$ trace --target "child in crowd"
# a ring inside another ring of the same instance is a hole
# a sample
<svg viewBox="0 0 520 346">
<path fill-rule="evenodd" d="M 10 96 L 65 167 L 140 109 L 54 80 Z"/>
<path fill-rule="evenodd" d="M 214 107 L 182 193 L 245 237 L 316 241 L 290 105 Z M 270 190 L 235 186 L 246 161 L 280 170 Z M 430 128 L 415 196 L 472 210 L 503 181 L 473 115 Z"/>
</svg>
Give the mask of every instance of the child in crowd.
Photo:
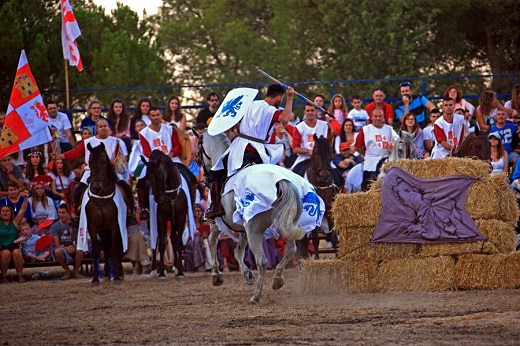
<svg viewBox="0 0 520 346">
<path fill-rule="evenodd" d="M 348 118 L 353 119 L 354 123 L 354 130 L 356 133 L 360 131 L 362 127 L 367 125 L 370 118 L 368 114 L 365 110 L 361 108 L 362 102 L 362 98 L 358 95 L 354 95 L 352 98 L 351 104 L 354 108 L 348 113 Z"/>
<path fill-rule="evenodd" d="M 34 235 L 31 233 L 31 229 L 30 225 L 26 222 L 22 222 L 20 225 L 20 231 L 22 235 L 21 237 L 17 239 L 14 243 L 21 243 L 22 247 L 22 252 L 24 259 L 28 262 L 34 262 L 38 261 L 43 262 L 47 260 L 50 255 L 50 251 L 36 251 L 36 243 L 41 237 L 38 235 Z"/>
<path fill-rule="evenodd" d="M 329 107 L 328 112 L 333 115 L 336 121 L 340 124 L 342 124 L 348 114 L 348 110 L 345 101 L 344 97 L 340 94 L 337 94 L 333 96 L 331 103 Z"/>
</svg>

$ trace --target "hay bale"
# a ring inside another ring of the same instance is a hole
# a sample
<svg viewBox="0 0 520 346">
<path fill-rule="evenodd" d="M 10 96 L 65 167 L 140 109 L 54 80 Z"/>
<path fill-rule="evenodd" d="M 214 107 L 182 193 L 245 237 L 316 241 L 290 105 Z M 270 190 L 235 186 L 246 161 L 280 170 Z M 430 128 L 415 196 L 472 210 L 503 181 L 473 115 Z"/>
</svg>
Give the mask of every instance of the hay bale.
<svg viewBox="0 0 520 346">
<path fill-rule="evenodd" d="M 507 256 L 505 264 L 506 280 L 506 287 L 511 288 L 516 288 L 514 289 L 520 288 L 520 252 L 514 251 L 516 252 L 512 252 Z"/>
<path fill-rule="evenodd" d="M 337 260 L 309 260 L 303 262 L 300 274 L 300 287 L 302 293 L 318 294 L 329 293 L 342 292 L 340 291 L 353 293 L 362 292 L 375 292 L 376 287 L 375 282 L 377 270 L 377 264 L 372 262 L 348 262 Z"/>
<path fill-rule="evenodd" d="M 466 209 L 473 219 L 498 219 L 516 226 L 519 215 L 518 205 L 514 193 L 509 187 L 506 182 L 506 173 L 493 176 L 486 176 L 483 181 L 478 181 L 471 186 L 465 206 Z"/>
<path fill-rule="evenodd" d="M 488 289 L 511 288 L 512 282 L 509 278 L 510 273 L 506 273 L 506 260 L 508 256 L 504 254 L 488 255 L 472 254 L 458 256 L 458 261 L 455 267 L 456 283 L 457 289 Z M 516 260 L 511 260 L 511 263 L 516 263 Z"/>
<path fill-rule="evenodd" d="M 421 257 L 430 257 L 447 255 L 478 254 L 490 254 L 509 253 L 515 249 L 515 229 L 509 224 L 499 220 L 492 220 L 478 219 L 474 221 L 481 234 L 489 239 L 486 241 L 459 243 L 427 244 L 422 244 L 418 256 Z"/>
<path fill-rule="evenodd" d="M 380 264 L 377 274 L 377 286 L 379 291 L 440 291 L 451 290 L 455 288 L 455 261 L 453 257 L 449 256 L 439 256 L 441 257 L 418 258 L 412 258 L 384 261 Z"/>
<path fill-rule="evenodd" d="M 395 161 L 385 163 L 384 167 L 385 171 L 394 166 L 399 167 L 408 172 L 421 178 L 437 178 L 452 175 L 467 175 L 473 177 L 484 177 L 489 175 L 491 171 L 491 168 L 488 162 L 481 160 L 477 160 L 465 158 L 448 157 L 443 159 L 421 160 L 416 160 L 402 159 Z"/>
<path fill-rule="evenodd" d="M 339 232 L 339 240 L 338 255 L 341 260 L 352 261 L 375 261 L 404 258 L 416 255 L 419 251 L 419 245 L 408 243 L 377 243 L 373 248 L 370 244 L 374 231 L 375 227 L 358 227 Z"/>
<path fill-rule="evenodd" d="M 341 194 L 337 196 L 332 206 L 332 213 L 335 223 L 335 227 L 341 230 L 358 227 L 372 227 L 376 226 L 382 206 L 381 197 L 381 192 L 370 191 L 353 194 Z"/>
</svg>

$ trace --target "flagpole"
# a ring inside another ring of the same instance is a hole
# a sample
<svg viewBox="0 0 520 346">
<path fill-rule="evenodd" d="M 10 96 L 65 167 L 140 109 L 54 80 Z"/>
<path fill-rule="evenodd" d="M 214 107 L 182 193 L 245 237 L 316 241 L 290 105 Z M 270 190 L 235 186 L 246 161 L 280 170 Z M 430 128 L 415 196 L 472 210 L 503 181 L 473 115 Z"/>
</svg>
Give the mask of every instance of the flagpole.
<svg viewBox="0 0 520 346">
<path fill-rule="evenodd" d="M 66 98 L 66 109 L 69 110 L 70 108 L 70 101 L 69 86 L 68 69 L 68 65 L 67 60 L 64 60 L 65 66 L 65 80 Z"/>
</svg>

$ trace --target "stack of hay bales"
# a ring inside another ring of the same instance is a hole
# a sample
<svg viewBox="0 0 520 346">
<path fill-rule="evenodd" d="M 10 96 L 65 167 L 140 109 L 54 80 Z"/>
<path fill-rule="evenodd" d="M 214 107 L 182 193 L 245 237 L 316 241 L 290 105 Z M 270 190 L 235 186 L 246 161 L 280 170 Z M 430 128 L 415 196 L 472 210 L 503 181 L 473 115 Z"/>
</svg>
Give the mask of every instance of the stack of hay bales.
<svg viewBox="0 0 520 346">
<path fill-rule="evenodd" d="M 382 205 L 381 196 L 382 181 L 375 182 L 369 191 L 350 195 L 338 195 L 333 206 L 333 214 L 340 238 L 339 259 L 322 261 L 306 261 L 302 269 L 303 291 L 319 294 L 326 286 L 351 292 L 406 291 L 435 291 L 469 289 L 520 288 L 520 253 L 515 252 L 515 229 L 519 214 L 515 196 L 506 183 L 506 174 L 490 176 L 490 164 L 483 161 L 455 158 L 447 158 L 442 160 L 400 160 L 388 163 L 385 168 L 397 166 L 421 178 L 437 178 L 452 175 L 466 175 L 483 178 L 471 186 L 466 203 L 466 209 L 474 220 L 479 231 L 489 239 L 478 242 L 433 244 L 378 243 L 372 248 L 370 241 L 378 221 Z"/>
</svg>

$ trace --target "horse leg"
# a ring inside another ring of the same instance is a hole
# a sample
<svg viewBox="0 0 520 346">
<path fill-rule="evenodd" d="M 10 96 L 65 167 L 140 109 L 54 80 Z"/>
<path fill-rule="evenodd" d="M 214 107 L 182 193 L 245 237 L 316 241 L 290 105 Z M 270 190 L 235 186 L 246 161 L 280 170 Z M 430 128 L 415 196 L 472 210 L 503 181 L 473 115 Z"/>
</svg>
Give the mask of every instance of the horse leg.
<svg viewBox="0 0 520 346">
<path fill-rule="evenodd" d="M 92 282 L 91 280 L 91 285 L 95 286 L 99 286 L 100 282 L 99 281 L 99 268 L 97 264 L 99 264 L 100 254 L 99 243 L 97 239 L 97 235 L 96 232 L 91 231 L 90 234 L 92 245 L 93 268 L 94 276 Z"/>
<path fill-rule="evenodd" d="M 259 274 L 257 283 L 256 288 L 250 302 L 254 304 L 258 304 L 262 296 L 262 291 L 267 265 L 267 260 L 264 253 L 263 246 L 262 242 L 265 229 L 261 229 L 261 225 L 250 223 L 246 227 L 247 232 L 247 236 L 249 240 L 249 245 L 255 257 L 258 270 Z"/>
<path fill-rule="evenodd" d="M 319 237 L 318 232 L 320 231 L 320 227 L 318 225 L 316 228 L 312 230 L 312 243 L 314 248 L 315 254 L 315 259 L 318 260 L 319 258 Z"/>
<path fill-rule="evenodd" d="M 184 225 L 186 223 L 181 218 L 180 222 L 172 227 L 172 234 L 171 241 L 173 249 L 174 255 L 174 263 L 177 270 L 177 277 L 182 279 L 185 277 L 183 271 L 183 250 L 182 237 L 182 233 L 185 229 L 180 225 Z"/>
<path fill-rule="evenodd" d="M 285 247 L 284 255 L 280 263 L 277 265 L 275 275 L 273 279 L 273 283 L 272 286 L 273 290 L 277 290 L 283 287 L 284 283 L 283 272 L 286 266 L 290 261 L 292 256 L 296 251 L 296 246 L 294 241 L 287 241 Z"/>
<path fill-rule="evenodd" d="M 103 250 L 104 258 L 105 262 L 104 265 L 104 274 L 105 280 L 106 280 L 110 281 L 111 279 L 110 271 L 111 253 L 111 247 L 112 249 L 111 243 L 111 239 L 108 237 L 103 237 L 102 239 L 101 237 L 101 242 Z"/>
<path fill-rule="evenodd" d="M 111 256 L 114 274 L 114 284 L 119 285 L 124 278 L 121 257 L 122 259 L 123 248 L 121 236 L 118 223 L 116 223 L 110 228 L 112 229 L 111 240 Z"/>
<path fill-rule="evenodd" d="M 221 232 L 220 231 L 215 224 L 210 224 L 211 231 L 208 240 L 210 249 L 211 257 L 213 258 L 205 259 L 212 261 L 212 278 L 214 286 L 220 286 L 223 282 L 223 277 L 221 273 L 218 268 L 219 264 L 218 261 L 217 252 L 218 238 Z"/>
<path fill-rule="evenodd" d="M 255 282 L 255 278 L 251 270 L 245 265 L 244 260 L 244 256 L 245 250 L 247 243 L 247 233 L 241 232 L 239 237 L 239 241 L 235 249 L 234 253 L 237 260 L 239 264 L 241 272 L 245 279 L 248 285 L 253 285 Z"/>
<path fill-rule="evenodd" d="M 165 260 L 164 256 L 165 256 L 167 236 L 166 235 L 166 226 L 167 221 L 159 215 L 159 209 L 158 212 L 158 219 L 157 224 L 158 222 L 157 228 L 159 245 L 158 243 L 160 259 L 158 267 L 158 274 L 159 280 L 165 280 L 165 266 L 164 262 Z"/>
</svg>

